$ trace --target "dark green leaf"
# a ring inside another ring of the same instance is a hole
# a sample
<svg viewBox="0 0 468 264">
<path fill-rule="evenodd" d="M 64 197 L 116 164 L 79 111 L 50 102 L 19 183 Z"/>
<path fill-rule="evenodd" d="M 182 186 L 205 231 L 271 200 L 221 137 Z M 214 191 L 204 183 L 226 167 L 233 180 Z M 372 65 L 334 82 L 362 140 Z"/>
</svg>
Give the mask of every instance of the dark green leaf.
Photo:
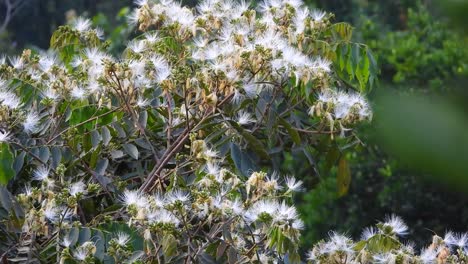
<svg viewBox="0 0 468 264">
<path fill-rule="evenodd" d="M 0 144 L 0 185 L 4 185 L 8 184 L 9 180 L 13 178 L 16 174 L 14 170 L 13 171 L 13 166 L 15 159 L 12 153 L 8 144 L 4 142 L 3 142 L 1 143 Z"/>
</svg>

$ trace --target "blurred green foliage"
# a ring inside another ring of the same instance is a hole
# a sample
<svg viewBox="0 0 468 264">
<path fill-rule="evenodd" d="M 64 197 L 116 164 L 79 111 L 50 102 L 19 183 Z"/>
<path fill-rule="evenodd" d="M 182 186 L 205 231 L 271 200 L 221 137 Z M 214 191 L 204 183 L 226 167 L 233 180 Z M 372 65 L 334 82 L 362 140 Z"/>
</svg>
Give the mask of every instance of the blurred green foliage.
<svg viewBox="0 0 468 264">
<path fill-rule="evenodd" d="M 407 24 L 405 30 L 390 31 L 382 34 L 382 27 L 370 20 L 366 21 L 362 31 L 363 37 L 371 47 L 378 55 L 384 81 L 400 86 L 417 86 L 430 88 L 434 90 L 444 89 L 444 82 L 453 78 L 468 75 L 468 51 L 460 41 L 459 36 L 449 26 L 446 21 L 442 21 L 434 17 L 423 4 L 415 8 L 409 8 L 407 14 Z"/>
<path fill-rule="evenodd" d="M 377 58 L 380 70 L 380 83 L 373 96 L 378 98 L 374 104 L 375 114 L 374 123 L 362 128 L 359 134 L 367 144 L 351 151 L 340 148 L 338 156 L 347 158 L 351 171 L 351 184 L 346 196 L 339 196 L 339 166 L 336 158 L 332 168 L 325 165 L 335 151 L 330 149 L 326 157 L 314 157 L 320 168 L 317 174 L 303 167 L 304 161 L 297 157 L 289 159 L 283 169 L 302 167 L 303 174 L 309 192 L 298 198 L 307 228 L 302 242 L 306 245 L 321 239 L 331 230 L 338 230 L 358 238 L 361 229 L 371 225 L 388 214 L 395 213 L 402 216 L 412 228 L 410 235 L 420 242 L 429 239 L 433 232 L 442 233 L 448 228 L 457 231 L 464 231 L 468 216 L 468 211 L 465 207 L 468 197 L 462 191 L 467 189 L 466 146 L 467 93 L 463 82 L 457 87 L 454 83 L 467 77 L 468 52 L 464 37 L 455 26 L 459 20 L 456 15 L 449 17 L 455 20 L 454 25 L 445 17 L 438 6 L 430 1 L 378 1 L 314 1 L 315 6 L 338 13 L 337 18 L 349 21 L 357 26 L 355 38 L 369 45 Z M 450 10 L 449 1 L 442 2 L 442 6 Z M 369 138 L 374 138 L 373 143 L 369 143 Z"/>
</svg>

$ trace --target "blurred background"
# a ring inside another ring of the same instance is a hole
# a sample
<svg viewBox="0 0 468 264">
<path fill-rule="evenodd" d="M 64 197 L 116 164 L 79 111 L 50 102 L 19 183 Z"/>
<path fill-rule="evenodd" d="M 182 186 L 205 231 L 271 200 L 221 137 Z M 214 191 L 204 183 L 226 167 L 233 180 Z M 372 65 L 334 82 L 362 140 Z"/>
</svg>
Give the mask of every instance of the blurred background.
<svg viewBox="0 0 468 264">
<path fill-rule="evenodd" d="M 307 227 L 302 240 L 306 247 L 326 236 L 329 230 L 342 231 L 353 237 L 359 237 L 361 230 L 392 213 L 403 217 L 411 229 L 410 237 L 416 241 L 429 241 L 434 233 L 442 234 L 445 230 L 468 231 L 468 113 L 468 95 L 466 87 L 468 72 L 468 53 L 465 27 L 468 2 L 461 0 L 429 1 L 407 0 L 306 0 L 306 5 L 335 13 L 335 21 L 349 22 L 355 27 L 353 39 L 371 47 L 380 67 L 379 84 L 369 94 L 375 111 L 374 122 L 359 128 L 357 132 L 363 143 L 348 149 L 330 149 L 325 157 L 314 157 L 319 169 L 310 167 L 306 157 L 292 153 L 285 153 L 280 169 L 283 173 L 293 173 L 305 182 L 306 191 L 296 197 L 300 209 Z M 125 18 L 132 8 L 132 1 L 120 0 L 0 0 L 0 54 L 9 55 L 20 53 L 23 48 L 48 49 L 51 34 L 58 26 L 79 15 L 92 18 L 94 24 L 104 29 L 112 52 L 117 54 L 135 32 L 127 27 Z M 337 190 L 337 152 L 347 156 L 351 172 L 351 185 L 345 192 Z M 197 2 L 192 0 L 185 3 L 193 6 Z"/>
</svg>

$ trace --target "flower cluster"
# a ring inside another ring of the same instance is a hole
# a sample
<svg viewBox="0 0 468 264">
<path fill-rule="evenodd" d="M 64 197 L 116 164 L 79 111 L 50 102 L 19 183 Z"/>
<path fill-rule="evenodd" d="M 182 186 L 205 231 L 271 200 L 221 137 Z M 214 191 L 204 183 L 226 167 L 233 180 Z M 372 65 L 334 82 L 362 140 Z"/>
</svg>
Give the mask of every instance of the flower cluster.
<svg viewBox="0 0 468 264">
<path fill-rule="evenodd" d="M 310 116 L 324 116 L 329 123 L 331 131 L 333 131 L 336 124 L 338 124 L 341 131 L 345 131 L 347 129 L 343 126 L 351 125 L 366 120 L 370 120 L 372 117 L 372 113 L 369 105 L 362 95 L 355 93 L 347 93 L 328 89 L 323 91 L 318 95 L 317 102 L 310 108 L 309 113 Z"/>
<path fill-rule="evenodd" d="M 174 236 L 180 246 L 198 241 L 202 244 L 208 238 L 200 237 L 199 230 L 207 230 L 211 239 L 220 236 L 220 243 L 228 246 L 235 252 L 239 260 L 251 262 L 260 257 L 262 261 L 279 259 L 286 249 L 291 254 L 296 254 L 297 246 L 290 248 L 285 248 L 286 242 L 277 240 L 271 233 L 276 232 L 293 245 L 297 245 L 300 233 L 303 228 L 303 224 L 295 208 L 286 203 L 286 198 L 290 196 L 290 189 L 278 180 L 272 179 L 262 172 L 254 172 L 249 178 L 248 182 L 244 182 L 235 174 L 228 170 L 219 168 L 217 164 L 207 164 L 207 167 L 200 171 L 190 190 L 174 189 L 165 193 L 158 193 L 147 195 L 135 190 L 126 190 L 120 198 L 128 213 L 128 222 L 130 226 L 134 226 L 144 235 L 146 250 L 149 255 L 160 243 L 161 239 L 170 236 Z M 276 188 L 268 188 L 265 186 L 273 181 Z M 248 187 L 255 188 L 256 192 L 247 192 Z M 251 256 L 252 249 L 258 252 Z M 254 177 L 262 179 L 253 182 Z M 294 185 L 299 186 L 300 181 Z"/>
<path fill-rule="evenodd" d="M 8 185 L 8 190 L 0 188 L 0 196 L 7 197 L 10 191 L 16 195 L 6 210 L 16 210 L 8 215 L 13 224 L 4 228 L 2 218 L 0 228 L 15 234 L 8 237 L 15 246 L 5 248 L 7 258 L 15 260 L 38 256 L 43 262 L 80 263 L 105 262 L 111 258 L 116 263 L 139 261 L 147 263 L 195 262 L 270 263 L 287 259 L 291 262 L 299 261 L 298 241 L 304 225 L 292 203 L 292 193 L 302 190 L 302 181 L 262 171 L 259 160 L 268 160 L 274 151 L 267 149 L 291 148 L 301 143 L 312 146 L 317 145 L 307 135 L 321 120 L 338 121 L 340 130 L 370 118 L 371 110 L 362 95 L 335 91 L 338 82 L 328 53 L 316 45 L 333 41 L 331 15 L 321 11 L 311 11 L 298 0 L 266 0 L 254 10 L 249 3 L 224 0 L 203 0 L 194 10 L 171 0 L 138 0 L 136 9 L 130 17 L 130 23 L 143 32 L 128 43 L 122 55 L 108 54 L 101 29 L 94 29 L 90 20 L 77 17 L 70 25 L 60 27 L 52 37 L 50 51 L 24 51 L 20 56 L 0 59 L 0 152 L 2 176 L 0 182 Z M 337 238 L 325 250 L 331 255 L 333 247 L 343 248 L 351 242 Z M 402 234 L 405 228 L 394 223 L 389 226 Z M 305 114 L 313 104 L 310 117 Z M 286 133 L 293 135 L 294 139 L 285 138 Z"/>
<path fill-rule="evenodd" d="M 330 233 L 329 239 L 318 243 L 308 254 L 308 259 L 310 263 L 334 264 L 335 263 L 351 264 L 358 263 L 376 263 L 389 264 L 406 263 L 425 264 L 448 263 L 446 264 L 465 263 L 468 261 L 468 234 L 464 233 L 458 234 L 449 231 L 443 238 L 434 234 L 432 242 L 429 246 L 420 250 L 419 254 L 411 243 L 403 243 L 398 239 L 407 234 L 408 228 L 401 218 L 393 215 L 387 218 L 385 222 L 378 223 L 376 228 L 372 227 L 366 228 L 363 232 L 360 241 L 355 242 L 349 237 L 334 232 Z"/>
</svg>

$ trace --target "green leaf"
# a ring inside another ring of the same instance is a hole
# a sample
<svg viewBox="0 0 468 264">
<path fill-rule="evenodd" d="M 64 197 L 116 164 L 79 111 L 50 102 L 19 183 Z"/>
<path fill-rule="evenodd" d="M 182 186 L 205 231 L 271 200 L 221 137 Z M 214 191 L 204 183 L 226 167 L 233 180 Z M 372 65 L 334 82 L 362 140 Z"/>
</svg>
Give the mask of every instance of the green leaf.
<svg viewBox="0 0 468 264">
<path fill-rule="evenodd" d="M 110 131 L 106 126 L 103 126 L 101 129 L 101 133 L 103 145 L 107 146 L 112 138 Z"/>
<path fill-rule="evenodd" d="M 164 255 L 165 260 L 169 262 L 170 259 L 176 254 L 177 250 L 177 241 L 174 237 L 174 236 L 169 234 L 164 236 L 161 242 L 162 248 Z"/>
<path fill-rule="evenodd" d="M 270 160 L 270 157 L 263 144 L 260 140 L 244 129 L 235 122 L 233 121 L 229 121 L 232 126 L 236 129 L 247 142 L 250 148 L 259 156 L 263 159 L 268 160 Z"/>
<path fill-rule="evenodd" d="M 146 128 L 148 118 L 148 114 L 147 111 L 142 111 L 139 116 L 138 121 L 143 128 Z"/>
<path fill-rule="evenodd" d="M 291 137 L 291 138 L 297 145 L 301 144 L 301 139 L 299 133 L 291 126 L 289 122 L 288 122 L 284 119 L 283 118 L 279 118 L 279 123 L 286 128 L 286 129 Z"/>
<path fill-rule="evenodd" d="M 95 148 L 97 147 L 102 139 L 98 131 L 97 130 L 93 130 L 92 132 L 91 130 L 91 139 L 92 147 Z"/>
<path fill-rule="evenodd" d="M 351 179 L 351 174 L 349 166 L 347 161 L 345 157 L 342 157 L 339 162 L 338 171 L 337 185 L 338 189 L 338 197 L 341 197 L 347 194 L 350 185 Z"/>
<path fill-rule="evenodd" d="M 78 243 L 81 244 L 82 244 L 90 240 L 91 236 L 91 230 L 89 228 L 85 227 L 80 229 L 78 237 Z"/>
<path fill-rule="evenodd" d="M 136 160 L 138 160 L 139 153 L 137 147 L 135 145 L 128 143 L 129 144 L 124 144 L 123 147 L 126 153 L 130 155 L 130 156 Z"/>
<path fill-rule="evenodd" d="M 331 28 L 336 38 L 339 38 L 345 41 L 350 41 L 352 37 L 353 31 L 353 29 L 351 25 L 347 23 L 343 22 L 333 24 Z"/>
<path fill-rule="evenodd" d="M 13 166 L 15 159 L 10 149 L 10 147 L 7 143 L 3 142 L 1 143 L 0 144 L 0 185 L 4 185 L 8 184 L 9 180 L 13 178 L 16 174 L 13 168 Z"/>
</svg>

